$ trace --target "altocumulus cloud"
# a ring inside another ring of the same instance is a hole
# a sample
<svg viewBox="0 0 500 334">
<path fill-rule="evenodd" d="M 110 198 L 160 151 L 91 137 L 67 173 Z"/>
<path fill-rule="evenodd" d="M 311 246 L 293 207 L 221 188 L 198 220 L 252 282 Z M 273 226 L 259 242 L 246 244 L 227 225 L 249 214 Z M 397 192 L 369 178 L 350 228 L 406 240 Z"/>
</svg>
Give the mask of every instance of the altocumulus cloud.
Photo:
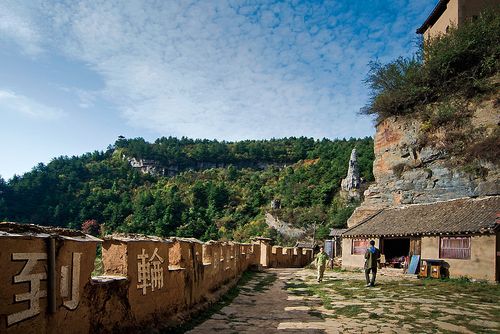
<svg viewBox="0 0 500 334">
<path fill-rule="evenodd" d="M 323 3 L 258 1 L 248 5 L 235 1 L 40 1 L 29 7 L 17 5 L 13 0 L 4 9 L 3 17 L 10 23 L 2 31 L 32 53 L 43 47 L 45 52 L 61 54 L 82 61 L 103 78 L 105 85 L 102 94 L 118 108 L 131 125 L 150 129 L 160 134 L 229 139 L 256 138 L 306 135 L 317 137 L 343 137 L 368 135 L 372 133 L 370 120 L 355 115 L 368 96 L 362 83 L 369 61 L 374 58 L 387 59 L 409 51 L 415 25 L 421 22 L 414 17 L 425 14 L 425 1 L 327 1 Z M 22 32 L 11 28 L 15 22 L 21 22 Z"/>
<path fill-rule="evenodd" d="M 0 90 L 0 112 L 5 113 L 5 112 L 18 113 L 33 119 L 52 120 L 60 119 L 62 117 L 66 115 L 62 110 L 48 106 L 33 100 L 25 96 L 17 94 L 15 92 L 4 90 Z"/>
</svg>

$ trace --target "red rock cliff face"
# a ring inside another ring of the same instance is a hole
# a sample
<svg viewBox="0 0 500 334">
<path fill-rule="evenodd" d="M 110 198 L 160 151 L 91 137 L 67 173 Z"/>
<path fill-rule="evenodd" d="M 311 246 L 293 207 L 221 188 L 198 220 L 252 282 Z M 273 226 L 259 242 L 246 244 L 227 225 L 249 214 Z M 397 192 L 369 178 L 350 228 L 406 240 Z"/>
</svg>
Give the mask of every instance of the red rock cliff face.
<svg viewBox="0 0 500 334">
<path fill-rule="evenodd" d="M 373 166 L 375 181 L 364 193 L 365 199 L 361 206 L 357 208 L 348 221 L 348 226 L 352 227 L 384 208 L 405 204 L 428 203 L 464 197 L 492 195 L 500 194 L 499 179 L 500 174 L 497 166 L 487 162 L 480 163 L 489 170 L 487 177 L 483 178 L 467 174 L 458 167 L 451 167 L 448 162 L 450 158 L 445 151 L 439 149 L 439 143 L 421 148 L 417 143 L 421 123 L 417 118 L 407 117 L 390 117 L 377 125 L 374 143 L 375 160 Z M 483 103 L 477 108 L 472 120 L 472 126 L 481 126 L 492 129 L 499 126 L 499 111 L 494 101 L 490 100 Z"/>
</svg>

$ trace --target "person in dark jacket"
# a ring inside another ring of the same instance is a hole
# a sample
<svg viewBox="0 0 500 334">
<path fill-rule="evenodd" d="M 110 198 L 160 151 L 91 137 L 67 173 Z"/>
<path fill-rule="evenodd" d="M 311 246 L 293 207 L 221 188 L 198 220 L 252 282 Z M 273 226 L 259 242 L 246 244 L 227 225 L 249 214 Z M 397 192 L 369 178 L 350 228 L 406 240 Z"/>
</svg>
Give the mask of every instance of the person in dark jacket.
<svg viewBox="0 0 500 334">
<path fill-rule="evenodd" d="M 376 277 L 378 263 L 380 262 L 380 251 L 375 246 L 375 241 L 371 239 L 370 243 L 370 247 L 366 249 L 365 256 L 365 272 L 367 287 L 375 285 L 375 281 Z M 372 277 L 370 281 L 370 271 L 372 272 Z"/>
</svg>

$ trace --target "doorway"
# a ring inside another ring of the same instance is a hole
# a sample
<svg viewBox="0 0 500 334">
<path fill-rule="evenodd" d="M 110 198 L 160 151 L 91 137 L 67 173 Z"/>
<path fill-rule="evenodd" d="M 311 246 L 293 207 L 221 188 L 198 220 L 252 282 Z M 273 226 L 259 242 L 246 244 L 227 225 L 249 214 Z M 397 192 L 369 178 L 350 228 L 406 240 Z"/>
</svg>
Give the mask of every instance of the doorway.
<svg viewBox="0 0 500 334">
<path fill-rule="evenodd" d="M 382 253 L 385 255 L 385 262 L 387 266 L 397 268 L 403 268 L 405 261 L 405 257 L 408 257 L 410 252 L 410 238 L 389 238 L 387 239 L 383 239 Z"/>
</svg>

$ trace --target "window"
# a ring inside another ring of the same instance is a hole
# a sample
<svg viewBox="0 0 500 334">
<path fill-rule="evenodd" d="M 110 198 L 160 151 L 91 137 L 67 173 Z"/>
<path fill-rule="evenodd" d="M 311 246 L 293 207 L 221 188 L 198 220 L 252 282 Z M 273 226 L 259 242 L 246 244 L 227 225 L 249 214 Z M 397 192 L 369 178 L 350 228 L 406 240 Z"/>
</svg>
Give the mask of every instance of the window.
<svg viewBox="0 0 500 334">
<path fill-rule="evenodd" d="M 440 258 L 457 259 L 470 259 L 470 243 L 471 237 L 441 237 L 440 244 Z"/>
<path fill-rule="evenodd" d="M 352 242 L 352 254 L 365 254 L 367 247 L 368 249 L 369 244 L 369 240 L 367 239 L 353 239 Z"/>
</svg>

